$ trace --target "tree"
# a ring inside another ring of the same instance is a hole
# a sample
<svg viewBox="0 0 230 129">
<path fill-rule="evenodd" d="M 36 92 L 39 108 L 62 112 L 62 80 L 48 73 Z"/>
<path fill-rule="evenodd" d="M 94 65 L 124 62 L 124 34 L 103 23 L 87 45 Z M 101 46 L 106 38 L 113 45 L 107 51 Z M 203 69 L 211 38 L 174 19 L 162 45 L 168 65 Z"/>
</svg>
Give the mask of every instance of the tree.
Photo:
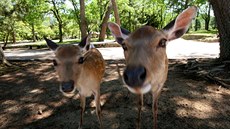
<svg viewBox="0 0 230 129">
<path fill-rule="evenodd" d="M 219 32 L 220 40 L 220 60 L 222 61 L 226 60 L 230 60 L 230 21 L 230 8 L 229 10 L 230 5 L 230 1 L 228 0 L 209 0 L 213 8 L 215 17 L 216 18 L 217 26 Z"/>
<path fill-rule="evenodd" d="M 99 36 L 99 41 L 104 41 L 106 32 L 107 25 L 108 19 L 109 21 L 109 16 L 111 12 L 112 8 L 112 4 L 109 2 L 108 1 L 107 10 L 108 11 L 106 11 L 103 19 L 101 24 L 101 28 Z"/>
<path fill-rule="evenodd" d="M 119 26 L 120 24 L 120 19 L 117 6 L 116 0 L 111 0 L 111 2 L 113 7 L 114 13 L 115 21 Z"/>
<path fill-rule="evenodd" d="M 65 3 L 64 2 L 63 0 L 57 1 L 59 0 L 51 0 L 52 5 L 53 3 L 53 8 L 51 10 L 53 13 L 58 22 L 59 34 L 59 42 L 63 42 L 63 30 L 62 32 L 63 26 L 63 21 L 61 16 L 59 10 L 58 6 L 60 6 Z"/>
<path fill-rule="evenodd" d="M 2 60 L 2 63 L 8 65 L 6 66 L 11 66 L 13 64 L 10 64 L 7 60 L 5 56 L 1 45 L 0 46 L 0 60 Z"/>
<path fill-rule="evenodd" d="M 201 18 L 204 19 L 205 23 L 205 30 L 209 31 L 207 30 L 209 30 L 209 25 L 211 17 L 210 15 L 211 11 L 211 6 L 209 2 L 206 2 L 206 4 L 204 4 L 203 8 L 200 9 L 202 13 L 201 14 Z"/>
<path fill-rule="evenodd" d="M 25 0 L 25 1 L 23 5 L 24 10 L 21 11 L 22 15 L 22 21 L 29 24 L 30 29 L 31 29 L 33 43 L 34 42 L 37 40 L 37 36 L 35 28 L 37 25 L 41 25 L 44 18 L 42 17 L 44 17 L 44 13 L 47 13 L 48 11 L 47 9 L 48 7 L 44 1 L 42 0 L 35 0 L 37 1 L 31 0 Z"/>
<path fill-rule="evenodd" d="M 81 37 L 82 39 L 86 37 L 87 35 L 87 26 L 85 14 L 85 4 L 84 0 L 79 0 L 80 4 L 80 25 Z"/>
</svg>

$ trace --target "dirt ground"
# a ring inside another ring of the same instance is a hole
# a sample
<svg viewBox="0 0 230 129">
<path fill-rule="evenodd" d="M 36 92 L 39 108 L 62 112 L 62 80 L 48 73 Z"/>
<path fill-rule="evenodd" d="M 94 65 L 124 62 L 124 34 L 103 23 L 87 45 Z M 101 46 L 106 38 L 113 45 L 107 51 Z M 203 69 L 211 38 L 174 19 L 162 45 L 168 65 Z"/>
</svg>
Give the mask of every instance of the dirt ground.
<svg viewBox="0 0 230 129">
<path fill-rule="evenodd" d="M 52 61 L 34 61 L 24 62 L 11 62 L 14 64 L 19 66 L 19 68 L 11 68 L 0 66 L 0 129 L 74 129 L 78 128 L 80 111 L 78 95 L 67 97 L 63 96 L 60 91 L 54 69 L 52 66 Z M 168 79 L 163 90 L 159 100 L 158 125 L 159 129 L 230 129 L 230 89 L 226 87 L 224 88 L 217 84 L 212 84 L 201 78 L 187 76 L 184 72 L 183 67 L 177 67 L 179 62 L 174 60 L 170 60 Z M 137 116 L 137 96 L 131 93 L 124 87 L 120 76 L 124 68 L 124 60 L 113 61 L 111 60 L 107 61 L 106 72 L 101 87 L 102 114 L 102 118 L 104 129 L 135 129 Z M 99 128 L 92 97 L 87 99 L 86 111 L 84 117 L 83 129 L 95 129 Z M 151 129 L 153 126 L 151 104 L 151 98 L 148 93 L 145 97 L 144 107 L 142 114 L 142 129 Z"/>
</svg>

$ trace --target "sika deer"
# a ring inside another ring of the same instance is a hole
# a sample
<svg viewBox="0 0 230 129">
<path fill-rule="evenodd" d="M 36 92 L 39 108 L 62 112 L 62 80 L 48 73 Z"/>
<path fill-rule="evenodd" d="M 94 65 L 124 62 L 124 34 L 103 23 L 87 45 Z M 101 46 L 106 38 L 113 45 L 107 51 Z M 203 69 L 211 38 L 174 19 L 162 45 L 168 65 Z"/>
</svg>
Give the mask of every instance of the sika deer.
<svg viewBox="0 0 230 129">
<path fill-rule="evenodd" d="M 53 63 L 55 67 L 57 73 L 59 77 L 60 85 L 60 91 L 66 94 L 73 94 L 76 88 L 79 92 L 81 105 L 80 103 L 81 111 L 81 117 L 79 127 L 80 128 L 82 127 L 83 119 L 83 114 L 85 110 L 85 106 L 86 98 L 87 97 L 93 94 L 95 98 L 96 106 L 96 112 L 100 125 L 101 129 L 102 127 L 101 117 L 100 98 L 100 84 L 104 74 L 105 68 L 105 63 L 103 58 L 101 54 L 98 50 L 94 48 L 90 48 L 90 35 L 89 35 L 78 44 L 80 45 L 67 45 L 59 46 L 55 43 L 50 40 L 45 38 L 46 41 L 49 48 L 53 50 L 55 54 L 55 59 Z"/>
<path fill-rule="evenodd" d="M 168 69 L 168 61 L 166 53 L 166 47 L 167 41 L 170 41 L 180 37 L 186 32 L 192 20 L 196 17 L 197 7 L 193 6 L 185 10 L 180 14 L 178 15 L 176 19 L 172 21 L 165 27 L 161 30 L 158 30 L 150 26 L 144 26 L 131 33 L 114 23 L 108 23 L 108 27 L 112 33 L 118 43 L 123 47 L 126 64 L 126 67 L 123 74 L 123 79 L 127 86 L 126 87 L 132 92 L 139 95 L 140 99 L 138 111 L 138 119 L 137 128 L 140 128 L 141 107 L 143 106 L 143 94 L 147 93 L 147 92 L 151 91 L 153 100 L 153 105 L 152 103 L 154 122 L 154 128 L 157 129 L 157 101 L 167 77 Z"/>
</svg>

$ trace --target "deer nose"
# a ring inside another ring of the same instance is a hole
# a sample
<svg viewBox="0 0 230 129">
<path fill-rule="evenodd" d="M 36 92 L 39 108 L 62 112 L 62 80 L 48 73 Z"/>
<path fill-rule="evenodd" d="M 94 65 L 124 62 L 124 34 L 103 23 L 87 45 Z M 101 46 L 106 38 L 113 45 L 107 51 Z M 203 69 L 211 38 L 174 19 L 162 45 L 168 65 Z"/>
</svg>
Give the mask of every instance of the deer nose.
<svg viewBox="0 0 230 129">
<path fill-rule="evenodd" d="M 124 72 L 123 76 L 125 83 L 129 86 L 134 88 L 135 87 L 141 87 L 143 85 L 146 78 L 146 71 L 145 67 L 141 66 L 127 66 Z"/>
<path fill-rule="evenodd" d="M 71 80 L 66 82 L 61 82 L 61 89 L 62 91 L 67 93 L 73 91 L 74 89 L 74 82 L 75 81 Z"/>
</svg>

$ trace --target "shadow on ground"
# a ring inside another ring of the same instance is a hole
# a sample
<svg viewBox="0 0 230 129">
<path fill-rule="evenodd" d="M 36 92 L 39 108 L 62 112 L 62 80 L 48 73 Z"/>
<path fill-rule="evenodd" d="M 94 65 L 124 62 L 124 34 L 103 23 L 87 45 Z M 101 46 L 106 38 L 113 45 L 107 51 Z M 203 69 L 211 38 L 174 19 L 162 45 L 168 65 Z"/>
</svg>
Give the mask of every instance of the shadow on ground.
<svg viewBox="0 0 230 129">
<path fill-rule="evenodd" d="M 80 111 L 78 95 L 73 96 L 69 98 L 62 95 L 59 90 L 57 79 L 51 61 L 32 61 L 28 62 L 12 62 L 20 67 L 12 71 L 1 72 L 0 80 L 0 129 L 76 129 L 78 126 Z M 203 80 L 186 76 L 183 73 L 183 69 L 175 66 L 172 59 L 170 63 L 168 79 L 160 97 L 159 102 L 158 123 L 159 129 L 230 129 L 230 89 L 222 88 L 215 84 L 210 84 Z M 137 115 L 137 96 L 129 92 L 123 85 L 121 77 L 125 65 L 123 60 L 108 60 L 106 67 L 106 72 L 101 87 L 102 115 L 103 124 L 105 129 L 134 129 Z M 95 129 L 99 128 L 92 97 L 87 99 L 86 113 L 85 111 L 83 129 Z M 153 127 L 151 105 L 151 95 L 148 93 L 145 97 L 145 103 L 142 115 L 142 129 L 150 129 Z M 4 69 L 10 69 L 1 66 L 1 71 Z"/>
</svg>

